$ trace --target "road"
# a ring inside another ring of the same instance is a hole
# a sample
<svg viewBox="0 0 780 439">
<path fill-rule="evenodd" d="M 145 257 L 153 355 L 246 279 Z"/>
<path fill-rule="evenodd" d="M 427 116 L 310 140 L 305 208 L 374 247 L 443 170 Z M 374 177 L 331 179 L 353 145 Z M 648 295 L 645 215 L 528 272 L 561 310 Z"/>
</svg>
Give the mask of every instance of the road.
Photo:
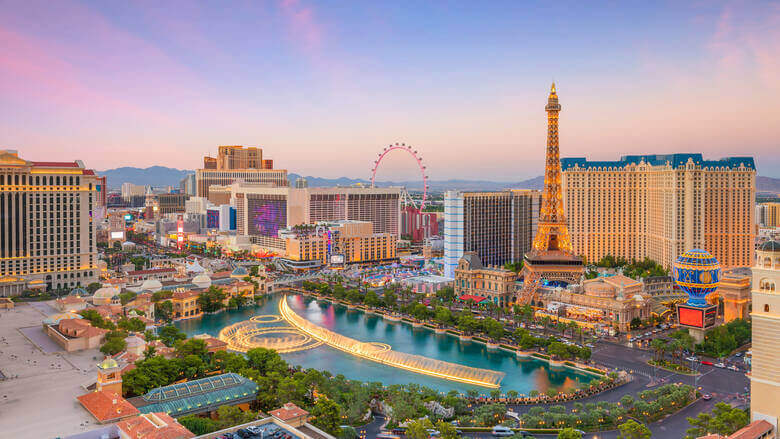
<svg viewBox="0 0 780 439">
<path fill-rule="evenodd" d="M 575 402 L 583 403 L 603 401 L 616 402 L 626 394 L 635 395 L 643 390 L 654 387 L 662 383 L 673 383 L 678 382 L 691 385 L 696 384 L 702 394 L 712 394 L 712 399 L 708 401 L 700 399 L 678 412 L 649 425 L 654 438 L 682 438 L 689 427 L 687 417 L 696 417 L 699 413 L 711 411 L 715 404 L 721 401 L 738 406 L 745 405 L 744 401 L 738 397 L 748 386 L 748 380 L 744 373 L 702 365 L 699 370 L 701 374 L 698 379 L 690 376 L 673 373 L 647 365 L 646 361 L 652 358 L 651 352 L 609 342 L 598 342 L 593 350 L 593 360 L 606 366 L 633 372 L 635 379 L 630 383 L 592 397 L 562 404 L 570 410 Z M 619 433 L 615 431 L 588 433 L 582 436 L 587 439 L 616 439 Z M 532 405 L 509 405 L 512 410 L 521 414 L 531 409 Z M 463 437 L 488 438 L 493 436 L 488 432 L 480 433 L 471 433 L 466 432 Z M 379 430 L 367 430 L 368 438 L 375 437 Z M 554 438 L 558 435 L 540 434 L 536 438 Z"/>
</svg>

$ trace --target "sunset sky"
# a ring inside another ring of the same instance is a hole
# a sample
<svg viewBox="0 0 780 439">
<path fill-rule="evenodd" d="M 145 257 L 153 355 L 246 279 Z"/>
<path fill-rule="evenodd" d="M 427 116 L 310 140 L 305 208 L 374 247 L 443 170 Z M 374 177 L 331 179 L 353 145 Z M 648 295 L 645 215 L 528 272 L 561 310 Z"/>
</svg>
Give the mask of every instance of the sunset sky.
<svg viewBox="0 0 780 439">
<path fill-rule="evenodd" d="M 378 152 L 390 142 L 409 142 L 422 154 L 432 179 L 464 178 L 514 181 L 541 175 L 545 140 L 545 101 L 552 79 L 556 82 L 561 104 L 561 155 L 615 160 L 622 154 L 701 152 L 708 158 L 736 155 L 755 155 L 759 175 L 780 177 L 780 1 L 565 2 L 487 1 L 364 1 L 308 0 L 203 2 L 151 1 L 0 1 L 0 148 L 17 150 L 29 160 L 83 160 L 87 166 L 100 170 L 122 166 L 164 166 L 193 169 L 220 144 L 260 145 L 277 166 L 303 175 L 367 177 Z M 398 155 L 390 158 L 379 179 L 413 178 L 412 159 Z"/>
</svg>

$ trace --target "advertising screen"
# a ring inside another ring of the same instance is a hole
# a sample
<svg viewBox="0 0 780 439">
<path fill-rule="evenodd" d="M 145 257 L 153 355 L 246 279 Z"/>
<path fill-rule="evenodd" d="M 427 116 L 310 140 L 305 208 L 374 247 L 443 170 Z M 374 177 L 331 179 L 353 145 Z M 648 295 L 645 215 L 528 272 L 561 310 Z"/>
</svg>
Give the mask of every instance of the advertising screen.
<svg viewBox="0 0 780 439">
<path fill-rule="evenodd" d="M 112 239 L 123 239 L 124 237 L 124 232 L 120 232 L 111 232 L 110 237 Z"/>
<path fill-rule="evenodd" d="M 343 254 L 332 254 L 330 258 L 330 263 L 333 264 L 343 264 L 345 259 Z"/>
<path fill-rule="evenodd" d="M 210 209 L 207 210 L 206 227 L 209 228 L 219 228 L 220 224 L 219 211 Z"/>
<path fill-rule="evenodd" d="M 678 310 L 679 324 L 689 326 L 700 328 L 704 328 L 704 310 L 700 308 L 695 308 L 683 306 L 678 306 Z"/>
<path fill-rule="evenodd" d="M 133 220 L 133 216 L 131 214 L 128 214 L 124 215 L 124 220 L 127 222 L 129 222 Z"/>
<path fill-rule="evenodd" d="M 259 197 L 249 195 L 247 202 L 248 208 L 247 208 L 249 223 L 249 233 L 255 235 L 274 237 L 278 236 L 278 231 L 287 226 L 286 209 L 286 201 L 283 196 L 271 196 Z"/>
</svg>

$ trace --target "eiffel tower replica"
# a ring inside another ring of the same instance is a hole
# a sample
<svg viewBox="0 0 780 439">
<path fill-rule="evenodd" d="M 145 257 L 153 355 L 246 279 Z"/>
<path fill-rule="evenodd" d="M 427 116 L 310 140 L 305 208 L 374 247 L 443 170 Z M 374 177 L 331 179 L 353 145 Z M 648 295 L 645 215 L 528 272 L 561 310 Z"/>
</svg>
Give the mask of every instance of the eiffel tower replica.
<svg viewBox="0 0 780 439">
<path fill-rule="evenodd" d="M 537 231 L 532 246 L 532 250 L 524 255 L 524 285 L 516 300 L 523 305 L 536 299 L 538 288 L 546 282 L 579 283 L 584 273 L 583 259 L 573 254 L 571 240 L 564 213 L 561 185 L 561 170 L 558 133 L 558 119 L 561 108 L 553 82 L 545 109 L 548 116 L 548 124 L 544 186 Z"/>
</svg>

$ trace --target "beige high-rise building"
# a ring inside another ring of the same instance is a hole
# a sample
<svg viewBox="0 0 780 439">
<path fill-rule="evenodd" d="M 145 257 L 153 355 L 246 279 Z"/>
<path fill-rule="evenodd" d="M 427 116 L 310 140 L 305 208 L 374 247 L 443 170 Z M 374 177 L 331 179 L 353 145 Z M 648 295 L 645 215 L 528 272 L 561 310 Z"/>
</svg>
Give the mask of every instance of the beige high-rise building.
<svg viewBox="0 0 780 439">
<path fill-rule="evenodd" d="M 196 170 L 195 179 L 196 192 L 198 197 L 203 197 L 216 204 L 222 201 L 218 195 L 212 196 L 209 188 L 214 185 L 226 186 L 239 181 L 251 184 L 262 184 L 272 187 L 283 187 L 288 186 L 287 171 L 282 169 L 273 169 L 273 160 L 263 160 L 262 149 L 255 147 L 231 146 L 219 146 L 217 158 L 204 157 L 204 168 Z"/>
<path fill-rule="evenodd" d="M 235 145 L 230 146 L 218 146 L 217 169 L 227 170 L 228 169 L 263 169 L 262 164 L 263 160 L 262 155 L 262 149 L 255 147 L 246 147 Z"/>
<path fill-rule="evenodd" d="M 92 170 L 86 169 L 81 161 L 67 162 L 36 162 L 24 160 L 14 151 L 0 151 L 0 279 L 10 277 L 23 279 L 29 283 L 43 283 L 49 288 L 70 288 L 80 285 L 85 286 L 98 280 L 96 240 L 96 230 L 93 220 L 94 211 L 98 206 L 98 178 Z"/>
<path fill-rule="evenodd" d="M 756 222 L 759 226 L 766 227 L 780 227 L 780 202 L 768 202 L 764 203 L 758 204 L 756 208 L 757 215 Z"/>
<path fill-rule="evenodd" d="M 718 259 L 723 268 L 752 266 L 755 235 L 755 165 L 752 157 L 733 157 L 717 160 L 703 160 L 702 154 L 670 154 L 664 155 L 625 156 L 618 161 L 589 161 L 584 158 L 566 158 L 561 160 L 564 204 L 575 254 L 584 256 L 592 263 L 607 255 L 640 260 L 648 257 L 670 268 L 678 255 L 687 250 L 697 248 L 706 249 Z"/>
<path fill-rule="evenodd" d="M 374 233 L 372 225 L 369 221 L 341 221 L 321 223 L 321 229 L 329 231 L 328 235 L 316 233 L 317 228 L 312 228 L 296 232 L 294 237 L 286 237 L 286 257 L 293 261 L 317 261 L 323 264 L 331 263 L 338 264 L 363 263 L 395 260 L 398 236 L 390 233 Z"/>
<path fill-rule="evenodd" d="M 760 246 L 756 253 L 756 264 L 752 269 L 753 278 L 752 285 L 752 358 L 750 378 L 751 384 L 751 412 L 752 420 L 764 419 L 771 423 L 777 432 L 780 413 L 780 405 L 778 401 L 780 394 L 780 350 L 777 345 L 780 338 L 780 241 L 768 241 Z"/>
</svg>

